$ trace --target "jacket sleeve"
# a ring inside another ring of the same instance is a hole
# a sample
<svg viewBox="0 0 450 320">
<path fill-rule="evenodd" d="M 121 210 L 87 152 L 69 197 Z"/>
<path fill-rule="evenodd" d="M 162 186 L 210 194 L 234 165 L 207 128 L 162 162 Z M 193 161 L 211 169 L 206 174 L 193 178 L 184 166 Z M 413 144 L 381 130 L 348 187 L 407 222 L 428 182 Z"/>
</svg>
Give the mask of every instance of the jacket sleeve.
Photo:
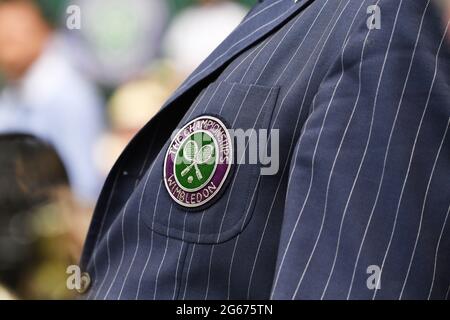
<svg viewBox="0 0 450 320">
<path fill-rule="evenodd" d="M 368 28 L 365 17 L 349 38 L 343 50 L 329 71 L 316 95 L 308 118 L 292 155 L 280 243 L 271 297 L 277 299 L 448 299 L 450 280 L 450 223 L 448 218 L 450 201 L 450 58 L 449 50 L 448 22 L 441 17 L 433 1 L 395 1 L 385 0 L 378 3 L 381 13 L 381 28 Z"/>
</svg>

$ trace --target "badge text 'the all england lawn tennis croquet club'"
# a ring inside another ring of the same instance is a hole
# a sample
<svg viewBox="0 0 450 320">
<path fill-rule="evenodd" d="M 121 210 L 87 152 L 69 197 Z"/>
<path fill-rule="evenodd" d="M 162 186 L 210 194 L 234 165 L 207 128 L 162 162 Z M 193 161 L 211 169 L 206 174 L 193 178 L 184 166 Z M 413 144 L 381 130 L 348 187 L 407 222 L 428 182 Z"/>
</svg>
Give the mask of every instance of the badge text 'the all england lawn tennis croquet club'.
<svg viewBox="0 0 450 320">
<path fill-rule="evenodd" d="M 173 200 L 182 206 L 188 208 L 198 208 L 212 201 L 222 188 L 230 172 L 233 154 L 231 137 L 226 127 L 223 122 L 216 118 L 211 116 L 201 116 L 188 123 L 178 132 L 168 148 L 165 158 L 164 165 L 164 180 L 166 188 Z"/>
</svg>

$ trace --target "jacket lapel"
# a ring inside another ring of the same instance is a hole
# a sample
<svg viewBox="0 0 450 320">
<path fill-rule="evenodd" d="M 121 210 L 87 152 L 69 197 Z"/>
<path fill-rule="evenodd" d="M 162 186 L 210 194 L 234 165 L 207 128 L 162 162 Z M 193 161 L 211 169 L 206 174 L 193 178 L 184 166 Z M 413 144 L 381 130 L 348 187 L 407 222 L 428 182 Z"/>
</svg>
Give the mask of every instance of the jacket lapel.
<svg viewBox="0 0 450 320">
<path fill-rule="evenodd" d="M 210 75 L 243 51 L 278 27 L 295 14 L 303 9 L 315 0 L 266 0 L 259 3 L 244 20 L 222 43 L 184 82 L 164 105 L 163 108 L 167 107 L 202 80 Z"/>
</svg>

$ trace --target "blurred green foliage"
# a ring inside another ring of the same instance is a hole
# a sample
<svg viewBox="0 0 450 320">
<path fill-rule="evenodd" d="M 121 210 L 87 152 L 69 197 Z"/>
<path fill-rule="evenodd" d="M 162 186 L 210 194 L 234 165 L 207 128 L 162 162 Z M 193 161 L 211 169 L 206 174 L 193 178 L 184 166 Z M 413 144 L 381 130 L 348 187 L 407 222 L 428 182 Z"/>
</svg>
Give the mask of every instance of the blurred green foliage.
<svg viewBox="0 0 450 320">
<path fill-rule="evenodd" d="M 40 8 L 43 15 L 52 25 L 57 25 L 60 19 L 60 18 L 64 13 L 69 2 L 68 0 L 34 0 L 34 1 L 38 6 Z"/>
<path fill-rule="evenodd" d="M 66 8 L 70 2 L 70 0 L 34 0 L 41 10 L 45 18 L 53 25 L 57 25 L 60 20 L 60 18 L 64 13 Z M 188 7 L 205 1 L 203 0 L 167 0 L 169 4 L 172 15 L 175 15 L 184 9 Z M 248 7 L 253 6 L 258 0 L 233 0 Z"/>
</svg>

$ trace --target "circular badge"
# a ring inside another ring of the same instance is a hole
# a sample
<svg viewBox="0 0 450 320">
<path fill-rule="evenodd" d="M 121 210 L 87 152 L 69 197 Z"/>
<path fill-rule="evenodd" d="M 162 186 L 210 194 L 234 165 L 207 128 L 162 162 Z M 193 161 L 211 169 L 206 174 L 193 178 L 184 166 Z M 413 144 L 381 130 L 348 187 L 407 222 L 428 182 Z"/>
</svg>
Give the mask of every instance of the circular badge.
<svg viewBox="0 0 450 320">
<path fill-rule="evenodd" d="M 182 206 L 188 208 L 198 208 L 208 203 L 219 193 L 225 182 L 229 174 L 231 168 L 233 152 L 232 151 L 232 144 L 229 132 L 223 122 L 216 118 L 211 116 L 201 116 L 188 123 L 178 132 L 172 141 L 167 151 L 164 162 L 164 180 L 166 188 L 173 200 Z"/>
</svg>

